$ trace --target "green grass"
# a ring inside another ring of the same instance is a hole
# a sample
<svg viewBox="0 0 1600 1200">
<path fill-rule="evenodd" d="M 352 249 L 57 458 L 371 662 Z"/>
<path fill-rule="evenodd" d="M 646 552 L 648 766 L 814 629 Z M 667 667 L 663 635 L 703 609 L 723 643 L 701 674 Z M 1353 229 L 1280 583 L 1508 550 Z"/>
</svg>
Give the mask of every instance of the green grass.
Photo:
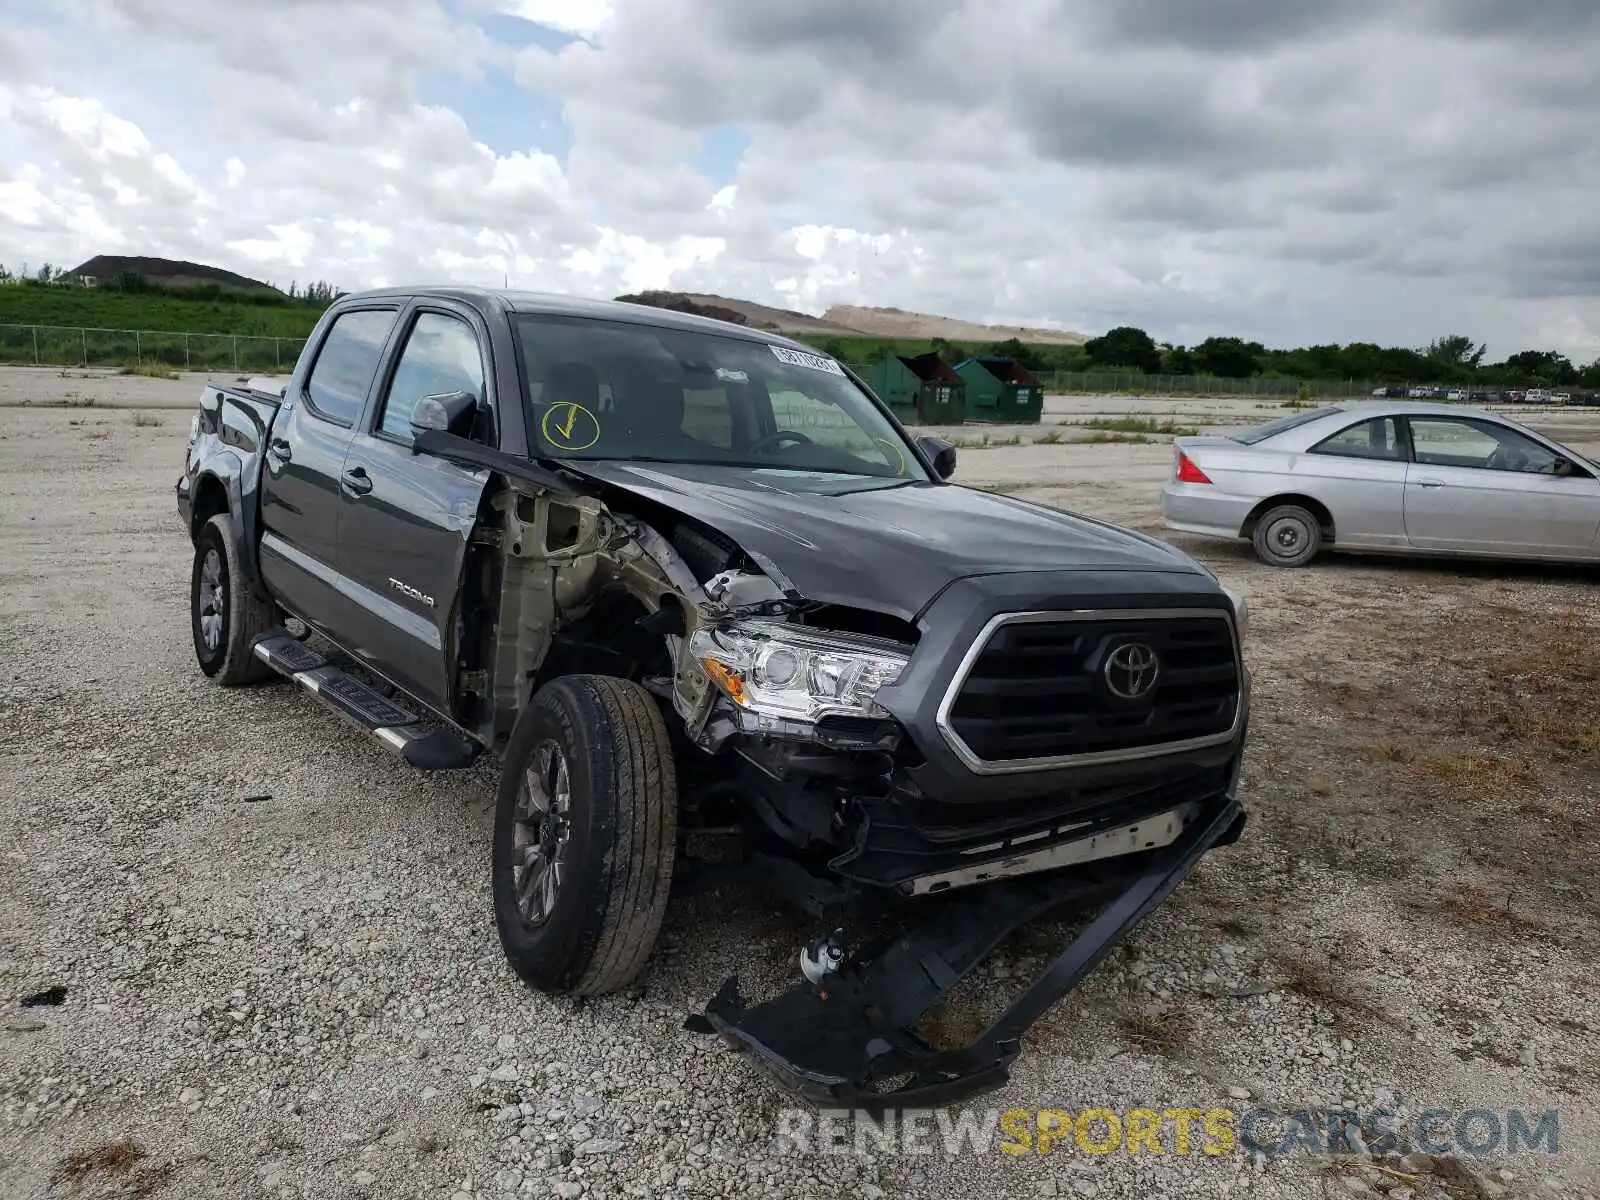
<svg viewBox="0 0 1600 1200">
<path fill-rule="evenodd" d="M 63 287 L 51 288 L 0 286 L 0 325 L 36 325 L 96 329 L 152 331 L 258 337 L 306 338 L 322 312 L 311 307 L 275 307 L 220 301 L 204 301 Z"/>
<path fill-rule="evenodd" d="M 321 313 L 313 308 L 274 308 L 232 303 L 85 291 L 80 289 L 0 286 L 0 363 L 132 367 L 134 372 L 232 369 L 243 373 L 280 371 L 293 366 L 307 335 Z"/>
<path fill-rule="evenodd" d="M 1196 427 L 1180 425 L 1171 419 L 1159 419 L 1130 414 L 1126 416 L 1111 418 L 1095 418 L 1081 423 L 1082 427 L 1090 429 L 1123 433 L 1148 434 L 1159 434 L 1175 436 L 1191 436 L 1200 432 Z"/>
</svg>

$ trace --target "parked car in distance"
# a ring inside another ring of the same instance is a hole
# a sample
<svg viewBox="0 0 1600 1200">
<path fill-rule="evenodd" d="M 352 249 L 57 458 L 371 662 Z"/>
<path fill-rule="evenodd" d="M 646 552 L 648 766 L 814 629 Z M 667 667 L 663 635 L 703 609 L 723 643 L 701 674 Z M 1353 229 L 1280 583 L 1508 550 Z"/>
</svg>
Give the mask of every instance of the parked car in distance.
<svg viewBox="0 0 1600 1200">
<path fill-rule="evenodd" d="M 1173 476 L 1161 491 L 1163 522 L 1173 530 L 1230 539 L 1249 538 L 1260 560 L 1275 566 L 1303 567 L 1324 550 L 1600 562 L 1600 465 L 1508 418 L 1460 405 L 1360 401 L 1301 412 L 1224 436 L 1185 437 L 1174 441 Z"/>
<path fill-rule="evenodd" d="M 1556 404 L 1567 405 L 1572 402 L 1572 398 L 1570 394 L 1566 392 L 1560 392 L 1552 394 L 1551 401 Z"/>
<path fill-rule="evenodd" d="M 1462 389 L 1451 389 L 1446 396 L 1446 400 L 1454 402 L 1464 402 L 1468 400 L 1468 394 L 1466 390 Z"/>
</svg>

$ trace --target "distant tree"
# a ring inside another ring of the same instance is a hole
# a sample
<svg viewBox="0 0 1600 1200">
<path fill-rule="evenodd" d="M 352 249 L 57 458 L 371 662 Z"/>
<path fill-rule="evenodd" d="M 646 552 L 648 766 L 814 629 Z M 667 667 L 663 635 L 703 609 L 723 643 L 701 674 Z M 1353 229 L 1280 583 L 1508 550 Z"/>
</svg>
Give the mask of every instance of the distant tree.
<svg viewBox="0 0 1600 1200">
<path fill-rule="evenodd" d="M 1529 350 L 1517 353 L 1507 358 L 1500 368 L 1508 382 L 1523 382 L 1537 384 L 1569 384 L 1575 381 L 1577 373 L 1566 356 L 1557 352 Z"/>
<path fill-rule="evenodd" d="M 1246 378 L 1257 373 L 1261 369 L 1256 356 L 1259 346 L 1233 337 L 1212 337 L 1204 340 L 1196 346 L 1193 353 L 1194 363 L 1200 373 L 1225 378 Z"/>
<path fill-rule="evenodd" d="M 930 350 L 949 365 L 960 361 L 966 357 L 964 351 L 943 337 L 933 337 L 930 342 Z"/>
<path fill-rule="evenodd" d="M 1098 367 L 1129 367 L 1152 373 L 1159 373 L 1161 362 L 1160 351 L 1148 333 L 1135 327 L 1116 327 L 1101 337 L 1093 339 L 1085 345 L 1092 364 Z"/>
<path fill-rule="evenodd" d="M 1471 338 L 1463 335 L 1449 335 L 1432 341 L 1422 353 L 1428 359 L 1448 366 L 1475 370 L 1480 364 L 1486 351 L 1486 345 L 1480 344 L 1475 347 Z"/>
<path fill-rule="evenodd" d="M 984 356 L 1014 359 L 1030 370 L 1038 370 L 1047 368 L 1047 357 L 1039 346 L 1023 342 L 1015 337 L 987 345 L 982 352 Z"/>
<path fill-rule="evenodd" d="M 1580 370 L 1576 382 L 1585 388 L 1600 389 L 1600 357 Z"/>
<path fill-rule="evenodd" d="M 1197 374 L 1197 368 L 1193 353 L 1184 346 L 1162 345 L 1161 350 L 1161 369 L 1164 374 L 1187 376 Z"/>
<path fill-rule="evenodd" d="M 37 282 L 49 284 L 59 276 L 56 269 L 51 263 L 47 262 L 39 267 L 34 277 Z"/>
<path fill-rule="evenodd" d="M 327 306 L 343 294 L 330 283 L 325 281 L 315 281 L 307 285 L 301 297 L 303 302 L 310 305 Z"/>
</svg>

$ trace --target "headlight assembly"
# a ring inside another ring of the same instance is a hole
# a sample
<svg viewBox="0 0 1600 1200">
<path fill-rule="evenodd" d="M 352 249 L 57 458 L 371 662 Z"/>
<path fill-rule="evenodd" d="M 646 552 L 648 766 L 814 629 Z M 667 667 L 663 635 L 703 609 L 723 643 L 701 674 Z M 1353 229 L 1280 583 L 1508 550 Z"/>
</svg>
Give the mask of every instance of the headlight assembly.
<svg viewBox="0 0 1600 1200">
<path fill-rule="evenodd" d="M 828 715 L 871 717 L 888 715 L 874 700 L 879 687 L 895 682 L 910 656 L 890 643 L 850 635 L 810 629 L 774 621 L 747 620 L 698 631 L 690 639 L 691 652 L 718 687 L 740 710 L 781 721 L 814 722 Z"/>
</svg>

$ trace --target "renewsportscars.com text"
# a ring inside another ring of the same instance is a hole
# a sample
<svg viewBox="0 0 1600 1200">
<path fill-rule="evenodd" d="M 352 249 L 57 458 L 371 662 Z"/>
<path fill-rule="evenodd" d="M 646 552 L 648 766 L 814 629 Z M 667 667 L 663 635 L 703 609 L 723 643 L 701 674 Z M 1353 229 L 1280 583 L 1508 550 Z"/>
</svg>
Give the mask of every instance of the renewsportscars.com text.
<svg viewBox="0 0 1600 1200">
<path fill-rule="evenodd" d="M 1250 1108 L 1241 1112 L 1226 1108 L 1043 1108 L 907 1110 L 876 1115 L 852 1109 L 787 1109 L 779 1111 L 775 1136 L 780 1154 L 840 1154 L 884 1152 L 930 1155 L 1144 1154 L 1221 1156 L 1242 1153 L 1279 1157 L 1294 1154 L 1318 1156 L 1406 1154 L 1418 1149 L 1434 1155 L 1463 1154 L 1480 1157 L 1540 1152 L 1554 1155 L 1559 1149 L 1559 1120 L 1557 1110 L 1537 1111 L 1433 1108 L 1406 1122 L 1387 1110 L 1374 1111 Z"/>
</svg>

